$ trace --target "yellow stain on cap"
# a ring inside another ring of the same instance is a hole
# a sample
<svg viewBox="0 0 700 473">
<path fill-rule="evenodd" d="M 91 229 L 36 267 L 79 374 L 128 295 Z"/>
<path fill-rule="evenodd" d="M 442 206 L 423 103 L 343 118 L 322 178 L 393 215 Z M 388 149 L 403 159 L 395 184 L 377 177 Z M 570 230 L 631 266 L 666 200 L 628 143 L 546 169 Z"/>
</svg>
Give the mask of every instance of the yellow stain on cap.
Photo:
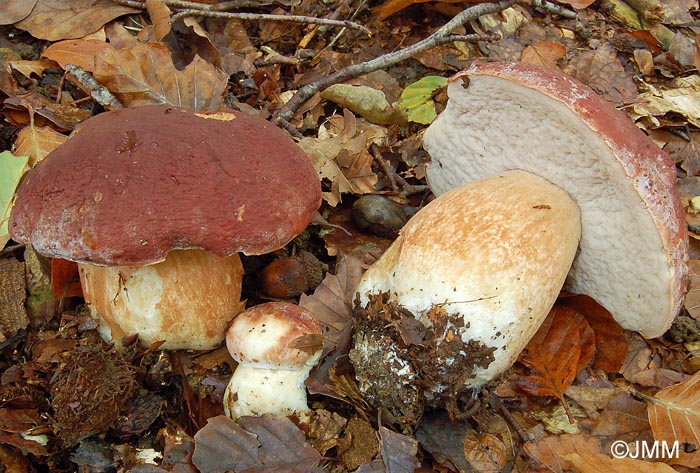
<svg viewBox="0 0 700 473">
<path fill-rule="evenodd" d="M 221 111 L 211 113 L 195 113 L 195 115 L 201 118 L 208 119 L 214 119 L 222 121 L 230 121 L 236 118 L 235 114 L 231 112 Z"/>
</svg>

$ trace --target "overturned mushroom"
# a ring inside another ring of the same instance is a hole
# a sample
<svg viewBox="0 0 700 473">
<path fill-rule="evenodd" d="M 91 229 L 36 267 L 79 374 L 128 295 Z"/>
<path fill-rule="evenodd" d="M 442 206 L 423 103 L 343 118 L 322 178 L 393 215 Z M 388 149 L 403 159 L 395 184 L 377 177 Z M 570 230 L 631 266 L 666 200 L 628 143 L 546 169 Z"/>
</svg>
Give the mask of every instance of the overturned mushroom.
<svg viewBox="0 0 700 473">
<path fill-rule="evenodd" d="M 461 342 L 463 349 L 441 359 L 442 366 L 422 366 L 394 333 L 369 343 L 367 334 L 359 331 L 351 355 L 363 390 L 381 393 L 381 385 L 420 386 L 417 396 L 433 406 L 444 405 L 457 387 L 445 384 L 445 379 L 458 379 L 462 387 L 480 387 L 508 368 L 544 319 L 561 288 L 590 295 L 609 309 L 624 328 L 641 332 L 646 338 L 662 335 L 679 311 L 687 285 L 687 235 L 675 185 L 675 167 L 668 157 L 624 115 L 584 85 L 562 73 L 532 65 L 508 63 L 478 63 L 450 80 L 448 107 L 428 129 L 423 140 L 432 160 L 427 172 L 430 187 L 439 197 L 413 217 L 383 256 L 366 272 L 357 289 L 364 305 L 370 306 L 377 293 L 413 314 L 431 335 Z M 365 360 L 383 360 L 400 368 L 390 378 L 374 377 Z M 470 365 L 466 356 L 475 344 L 493 349 L 493 361 Z M 467 374 L 465 379 L 450 375 L 456 368 Z M 581 233 L 576 256 L 578 217 L 579 208 Z M 400 416 L 405 413 L 399 404 L 393 414 Z M 374 403 L 384 404 L 381 394 Z"/>
<path fill-rule="evenodd" d="M 204 114 L 166 106 L 150 106 L 102 113 L 81 124 L 65 144 L 54 151 L 28 173 L 19 187 L 9 226 L 12 237 L 18 242 L 30 243 L 42 254 L 79 262 L 85 300 L 101 322 L 102 337 L 119 344 L 123 336 L 139 333 L 142 345 L 166 339 L 161 348 L 209 349 L 219 344 L 232 317 L 238 311 L 243 270 L 237 253 L 262 254 L 282 247 L 305 228 L 321 202 L 320 180 L 306 156 L 284 132 L 262 119 L 232 111 Z"/>
</svg>

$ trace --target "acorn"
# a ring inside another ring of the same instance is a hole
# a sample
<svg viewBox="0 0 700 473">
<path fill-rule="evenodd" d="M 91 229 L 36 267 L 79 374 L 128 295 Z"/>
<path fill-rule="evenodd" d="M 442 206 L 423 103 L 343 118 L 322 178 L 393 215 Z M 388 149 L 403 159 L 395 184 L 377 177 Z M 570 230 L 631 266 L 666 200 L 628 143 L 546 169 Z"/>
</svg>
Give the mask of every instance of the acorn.
<svg viewBox="0 0 700 473">
<path fill-rule="evenodd" d="M 408 219 L 404 210 L 403 206 L 382 195 L 377 195 L 371 194 L 360 197 L 353 205 L 352 210 L 352 216 L 355 223 L 361 230 L 367 230 L 377 235 L 387 238 L 396 238 L 400 229 L 404 226 Z"/>
<path fill-rule="evenodd" d="M 323 276 L 322 264 L 317 258 L 307 251 L 301 251 L 295 255 L 281 258 L 271 263 L 261 270 L 258 276 L 259 285 L 261 292 L 270 297 L 284 299 L 297 297 L 302 294 L 313 290 L 321 283 Z"/>
</svg>

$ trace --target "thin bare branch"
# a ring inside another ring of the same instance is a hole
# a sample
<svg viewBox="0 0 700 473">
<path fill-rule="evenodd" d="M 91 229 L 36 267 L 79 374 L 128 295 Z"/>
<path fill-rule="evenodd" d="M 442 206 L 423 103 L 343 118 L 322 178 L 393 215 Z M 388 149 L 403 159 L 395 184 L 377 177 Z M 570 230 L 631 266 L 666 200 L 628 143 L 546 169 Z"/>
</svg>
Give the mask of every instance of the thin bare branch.
<svg viewBox="0 0 700 473">
<path fill-rule="evenodd" d="M 292 22 L 321 25 L 328 25 L 348 28 L 358 30 L 371 37 L 371 31 L 365 27 L 355 22 L 344 20 L 336 20 L 296 15 L 259 14 L 255 13 L 221 12 L 187 9 L 179 12 L 172 16 L 172 20 L 174 21 L 182 17 L 193 16 L 197 16 L 215 18 L 237 19 L 259 21 L 275 21 Z"/>
<path fill-rule="evenodd" d="M 377 70 L 386 68 L 436 46 L 456 28 L 483 15 L 494 13 L 502 10 L 514 4 L 518 0 L 503 0 L 495 3 L 484 3 L 465 9 L 428 37 L 401 50 L 386 54 L 365 62 L 351 65 L 301 88 L 294 95 L 273 117 L 273 121 L 280 119 L 291 120 L 295 113 L 303 103 L 314 95 L 330 86 Z"/>
</svg>

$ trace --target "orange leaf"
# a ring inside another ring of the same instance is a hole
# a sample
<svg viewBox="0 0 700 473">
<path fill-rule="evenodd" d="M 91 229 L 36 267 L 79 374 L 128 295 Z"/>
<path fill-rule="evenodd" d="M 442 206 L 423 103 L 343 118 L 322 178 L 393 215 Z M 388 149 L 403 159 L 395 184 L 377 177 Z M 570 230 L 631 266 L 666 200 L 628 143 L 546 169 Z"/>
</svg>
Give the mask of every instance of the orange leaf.
<svg viewBox="0 0 700 473">
<path fill-rule="evenodd" d="M 523 51 L 521 58 L 523 62 L 542 65 L 554 69 L 558 69 L 556 61 L 561 58 L 566 54 L 566 47 L 562 44 L 558 42 L 550 40 L 543 40 L 529 46 Z"/>
<path fill-rule="evenodd" d="M 612 373 L 619 372 L 626 358 L 628 349 L 627 341 L 620 326 L 614 319 L 611 313 L 590 296 L 579 294 L 562 294 L 556 303 L 565 305 L 574 309 L 583 315 L 590 324 L 595 333 L 596 353 L 593 367 Z"/>
<path fill-rule="evenodd" d="M 431 1 L 436 1 L 440 3 L 468 3 L 472 4 L 489 2 L 493 0 L 389 0 L 389 1 L 373 9 L 373 13 L 379 21 L 381 21 L 394 14 L 414 4 L 425 3 Z"/>
<path fill-rule="evenodd" d="M 51 264 L 51 280 L 54 297 L 58 300 L 70 297 L 82 297 L 83 293 L 80 283 L 77 263 L 59 258 L 53 258 Z"/>
<path fill-rule="evenodd" d="M 700 447 L 700 371 L 685 381 L 660 390 L 654 397 L 647 399 L 648 416 L 654 438 L 659 441 L 664 440 L 668 442 L 678 441 L 684 443 L 689 443 Z"/>
<path fill-rule="evenodd" d="M 48 47 L 41 55 L 56 62 L 64 68 L 68 64 L 77 65 L 90 72 L 95 71 L 95 57 L 107 49 L 115 49 L 112 45 L 103 41 L 95 40 L 75 39 L 77 40 L 66 40 L 55 43 Z"/>
<path fill-rule="evenodd" d="M 529 375 L 518 381 L 518 385 L 525 391 L 536 396 L 550 396 L 555 397 L 563 401 L 563 394 L 573 381 L 577 373 L 581 351 L 581 333 L 575 310 L 556 304 L 538 331 L 528 344 L 518 360 L 532 371 Z"/>
</svg>

